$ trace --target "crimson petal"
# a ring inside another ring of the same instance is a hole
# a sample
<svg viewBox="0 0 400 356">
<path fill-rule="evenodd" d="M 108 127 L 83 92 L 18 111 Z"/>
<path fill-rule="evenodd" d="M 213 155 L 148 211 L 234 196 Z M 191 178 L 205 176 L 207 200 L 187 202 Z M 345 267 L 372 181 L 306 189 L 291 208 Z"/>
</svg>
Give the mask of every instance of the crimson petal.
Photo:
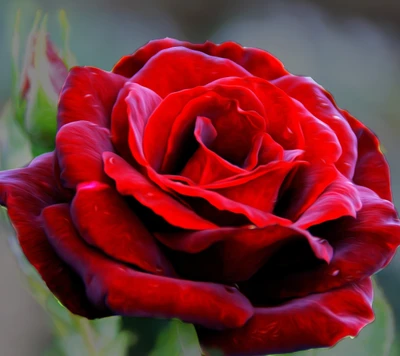
<svg viewBox="0 0 400 356">
<path fill-rule="evenodd" d="M 123 57 L 113 68 L 113 72 L 127 77 L 131 77 L 136 73 L 154 56 L 158 53 L 168 48 L 177 47 L 184 47 L 207 54 L 211 56 L 226 58 L 238 64 L 255 76 L 270 80 L 283 76 L 287 73 L 282 63 L 275 57 L 269 53 L 263 50 L 255 48 L 245 48 L 234 42 L 225 42 L 218 45 L 208 41 L 202 44 L 194 44 L 169 38 L 151 41 L 131 55 Z"/>
<path fill-rule="evenodd" d="M 95 182 L 79 184 L 75 197 L 71 206 L 71 214 L 75 225 L 78 231 L 88 244 L 95 246 L 117 260 L 135 265 L 144 270 L 155 274 L 168 275 L 175 275 L 169 263 L 163 255 L 154 239 L 148 231 L 118 193 L 108 185 Z"/>
<path fill-rule="evenodd" d="M 102 153 L 106 151 L 113 151 L 113 147 L 110 137 L 110 133 L 107 129 L 87 121 L 78 121 L 64 125 L 58 132 L 56 138 L 56 149 L 58 160 L 60 167 L 60 177 L 66 187 L 71 188 L 75 188 L 77 184 L 89 181 L 110 182 L 109 177 L 104 173 L 102 157 Z"/>
<path fill-rule="evenodd" d="M 107 258 L 84 243 L 77 235 L 70 216 L 68 204 L 61 204 L 44 209 L 44 215 L 45 226 L 50 241 L 58 253 L 81 277 L 85 284 L 88 297 L 98 308 L 108 308 L 117 315 L 144 317 L 178 318 L 185 321 L 198 324 L 217 329 L 237 327 L 244 325 L 253 313 L 253 309 L 249 301 L 235 288 L 211 283 L 195 282 L 166 277 L 140 272 Z"/>
<path fill-rule="evenodd" d="M 240 66 L 228 59 L 210 56 L 201 52 L 188 49 L 184 47 L 172 47 L 161 51 L 147 61 L 145 65 L 131 78 L 131 80 L 154 91 L 163 98 L 171 93 L 186 89 L 204 85 L 220 78 L 233 76 L 238 77 L 247 76 L 251 74 Z"/>
<path fill-rule="evenodd" d="M 198 328 L 199 337 L 202 344 L 212 348 L 222 349 L 224 355 L 237 356 L 283 353 L 288 353 L 312 348 L 329 347 L 334 345 L 340 340 L 348 336 L 356 336 L 364 326 L 372 322 L 374 317 L 371 305 L 373 296 L 372 284 L 369 277 L 360 282 L 355 283 L 324 293 L 310 295 L 304 298 L 294 300 L 279 306 L 260 308 L 255 308 L 255 315 L 241 328 L 220 331 L 216 331 Z"/>
<path fill-rule="evenodd" d="M 120 92 L 115 105 L 113 109 L 111 123 L 112 142 L 120 154 L 124 157 L 128 158 L 132 154 L 136 161 L 144 165 L 146 165 L 143 155 L 142 141 L 145 127 L 150 116 L 161 101 L 161 98 L 154 92 L 149 89 L 128 81 Z"/>
<path fill-rule="evenodd" d="M 89 121 L 103 127 L 110 128 L 110 122 L 111 112 L 119 91 L 123 87 L 126 80 L 124 77 L 92 67 L 73 67 L 70 71 L 60 95 L 58 109 L 58 129 L 68 123 L 82 120 Z"/>
<path fill-rule="evenodd" d="M 288 75 L 273 81 L 275 85 L 283 90 L 289 95 L 303 104 L 313 115 L 333 129 L 339 141 L 342 148 L 342 153 L 336 164 L 339 171 L 348 178 L 351 178 L 353 175 L 357 158 L 357 149 L 356 138 L 346 120 L 339 109 L 338 109 L 332 96 L 309 77 L 303 77 Z"/>
<path fill-rule="evenodd" d="M 330 265 L 322 265 L 308 271 L 294 272 L 269 283 L 268 289 L 284 298 L 305 295 L 316 292 L 323 292 L 372 275 L 387 265 L 395 254 L 396 249 L 400 244 L 400 222 L 394 207 L 392 203 L 377 196 L 374 192 L 367 188 L 356 186 L 363 206 L 357 213 L 356 218 L 346 217 L 327 223 L 315 228 L 314 233 L 328 240 L 335 252 Z"/>
<path fill-rule="evenodd" d="M 358 149 L 358 157 L 354 173 L 353 180 L 356 184 L 367 187 L 376 192 L 382 199 L 386 199 L 392 202 L 392 195 L 391 191 L 389 166 L 380 148 L 380 144 L 378 138 L 365 126 L 354 118 L 353 118 L 347 111 L 342 111 L 343 115 L 349 123 L 357 138 L 358 142 L 357 151 Z"/>
<path fill-rule="evenodd" d="M 123 195 L 131 195 L 141 204 L 151 209 L 156 214 L 162 217 L 172 225 L 188 229 L 199 230 L 214 228 L 214 224 L 205 220 L 199 216 L 192 210 L 182 204 L 167 193 L 155 185 L 120 157 L 110 152 L 103 153 L 105 171 L 108 176 L 115 180 L 118 192 Z"/>
<path fill-rule="evenodd" d="M 39 273 L 51 291 L 71 312 L 89 318 L 94 318 L 108 315 L 106 311 L 93 307 L 87 298 L 84 287 L 80 279 L 58 256 L 48 241 L 42 222 L 41 213 L 45 207 L 62 201 L 63 194 L 56 188 L 57 184 L 53 175 L 53 152 L 40 156 L 32 161 L 28 167 L 9 171 L 0 172 L 0 203 L 7 207 L 9 216 L 16 231 L 19 242 L 24 253 L 28 260 Z"/>
</svg>

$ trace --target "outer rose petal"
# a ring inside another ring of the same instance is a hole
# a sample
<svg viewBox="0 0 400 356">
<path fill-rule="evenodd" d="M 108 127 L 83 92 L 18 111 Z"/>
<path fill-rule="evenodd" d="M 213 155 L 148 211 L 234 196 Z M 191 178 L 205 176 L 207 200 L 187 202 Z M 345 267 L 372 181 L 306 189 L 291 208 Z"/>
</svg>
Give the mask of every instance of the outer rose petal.
<svg viewBox="0 0 400 356">
<path fill-rule="evenodd" d="M 357 213 L 356 218 L 346 217 L 316 227 L 312 232 L 328 240 L 335 252 L 330 265 L 321 265 L 311 270 L 301 271 L 291 271 L 287 276 L 276 274 L 262 278 L 269 281 L 267 289 L 282 298 L 287 298 L 301 296 L 317 292 L 324 292 L 372 275 L 387 265 L 395 253 L 396 249 L 400 244 L 400 222 L 394 207 L 389 201 L 383 200 L 368 188 L 357 186 L 363 207 Z M 260 293 L 264 290 L 261 286 Z"/>
<path fill-rule="evenodd" d="M 343 115 L 349 123 L 357 138 L 358 142 L 358 158 L 354 173 L 353 180 L 356 184 L 367 187 L 376 192 L 382 199 L 386 199 L 392 202 L 392 195 L 391 191 L 389 166 L 381 150 L 378 138 L 368 128 L 358 121 L 347 112 L 342 110 Z"/>
<path fill-rule="evenodd" d="M 145 271 L 156 274 L 174 276 L 173 270 L 152 236 L 139 219 L 122 198 L 114 189 L 107 185 L 96 182 L 79 184 L 75 197 L 71 206 L 71 214 L 75 225 L 78 231 L 88 244 L 92 245 L 100 249 L 116 260 L 132 264 Z"/>
<path fill-rule="evenodd" d="M 108 176 L 115 180 L 118 192 L 123 195 L 132 195 L 141 204 L 151 209 L 156 214 L 162 217 L 172 225 L 188 229 L 199 230 L 214 228 L 214 224 L 205 220 L 199 216 L 192 210 L 181 203 L 155 185 L 139 172 L 120 157 L 110 152 L 103 153 L 103 158 L 106 172 Z"/>
<path fill-rule="evenodd" d="M 116 314 L 120 315 L 146 317 L 180 318 L 185 321 L 219 329 L 243 326 L 253 313 L 253 309 L 249 301 L 236 289 L 231 287 L 210 283 L 186 281 L 173 278 L 163 277 L 137 271 L 105 257 L 88 246 L 77 236 L 70 217 L 68 205 L 62 204 L 47 208 L 44 212 L 45 227 L 50 241 L 60 256 L 80 275 L 86 286 L 86 291 L 89 298 L 99 308 L 108 308 Z"/>
<path fill-rule="evenodd" d="M 89 121 L 103 127 L 110 128 L 110 122 L 111 112 L 119 92 L 126 81 L 124 77 L 92 67 L 75 67 L 70 70 L 59 99 L 58 114 L 58 129 L 68 123 L 82 120 Z"/>
<path fill-rule="evenodd" d="M 18 239 L 22 249 L 29 262 L 35 267 L 49 288 L 55 295 L 71 312 L 88 318 L 92 318 L 109 315 L 105 310 L 94 308 L 88 300 L 81 280 L 58 256 L 48 241 L 43 226 L 41 215 L 42 210 L 49 205 L 64 201 L 64 195 L 56 188 L 57 184 L 53 175 L 53 153 L 48 153 L 37 158 L 26 168 L 0 172 L 0 203 L 7 207 L 9 216 L 16 230 Z"/>
<path fill-rule="evenodd" d="M 227 355 L 246 355 L 286 353 L 313 348 L 334 346 L 338 341 L 347 336 L 356 336 L 363 327 L 374 320 L 373 312 L 371 307 L 373 295 L 372 284 L 368 277 L 362 281 L 323 293 L 310 295 L 304 298 L 296 299 L 276 307 L 255 308 L 255 315 L 241 328 L 219 331 L 198 329 L 201 343 L 211 348 L 220 348 Z"/>
<path fill-rule="evenodd" d="M 109 183 L 111 181 L 108 176 L 104 173 L 102 157 L 102 153 L 108 151 L 113 151 L 113 146 L 111 142 L 109 130 L 87 121 L 76 121 L 63 126 L 58 132 L 56 138 L 56 149 L 58 160 L 60 167 L 60 177 L 66 187 L 75 188 L 77 184 L 84 182 L 96 181 Z"/>
<path fill-rule="evenodd" d="M 197 51 L 193 51 L 183 47 L 174 47 L 161 51 L 150 59 L 131 79 L 133 81 L 154 91 L 163 98 L 169 94 L 174 92 L 207 84 L 217 79 L 231 76 L 240 77 L 251 75 L 248 71 L 230 60 L 211 56 Z"/>
<path fill-rule="evenodd" d="M 168 48 L 181 46 L 213 56 L 229 59 L 238 64 L 254 75 L 265 79 L 270 80 L 283 76 L 287 73 L 282 63 L 277 58 L 263 50 L 255 48 L 245 48 L 234 42 L 227 42 L 217 45 L 208 41 L 202 44 L 194 44 L 169 38 L 151 41 L 131 55 L 123 57 L 113 68 L 113 72 L 127 77 L 131 77 L 136 73 L 154 56 L 159 52 Z"/>
</svg>

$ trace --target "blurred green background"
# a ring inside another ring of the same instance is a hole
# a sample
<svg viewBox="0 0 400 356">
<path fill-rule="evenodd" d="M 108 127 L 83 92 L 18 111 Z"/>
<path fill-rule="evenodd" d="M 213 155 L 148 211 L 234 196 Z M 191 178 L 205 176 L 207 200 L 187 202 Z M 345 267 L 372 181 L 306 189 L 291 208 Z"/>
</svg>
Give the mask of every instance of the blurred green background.
<svg viewBox="0 0 400 356">
<path fill-rule="evenodd" d="M 367 124 L 380 138 L 390 164 L 395 204 L 400 207 L 400 162 L 398 153 L 400 149 L 400 38 L 400 2 L 396 0 L 364 0 L 308 1 L 282 0 L 270 1 L 194 0 L 190 1 L 168 0 L 67 0 L 0 0 L 0 108 L 4 105 L 9 96 L 11 88 L 11 37 L 16 11 L 22 9 L 21 38 L 25 38 L 31 27 L 36 10 L 40 9 L 49 13 L 49 29 L 54 41 L 60 44 L 60 34 L 57 18 L 57 11 L 62 8 L 66 10 L 71 24 L 71 49 L 76 56 L 79 64 L 96 66 L 109 70 L 119 58 L 154 38 L 171 37 L 197 42 L 209 39 L 217 42 L 232 40 L 247 46 L 261 47 L 278 56 L 291 72 L 312 77 L 334 95 L 339 105 L 348 110 L 360 120 Z M 31 356 L 40 355 L 50 339 L 50 330 L 43 311 L 33 300 L 23 286 L 17 266 L 9 251 L 5 236 L 0 237 L 0 356 Z M 397 339 L 400 339 L 400 257 L 398 254 L 387 269 L 380 273 L 378 278 L 395 312 L 397 324 Z"/>
</svg>

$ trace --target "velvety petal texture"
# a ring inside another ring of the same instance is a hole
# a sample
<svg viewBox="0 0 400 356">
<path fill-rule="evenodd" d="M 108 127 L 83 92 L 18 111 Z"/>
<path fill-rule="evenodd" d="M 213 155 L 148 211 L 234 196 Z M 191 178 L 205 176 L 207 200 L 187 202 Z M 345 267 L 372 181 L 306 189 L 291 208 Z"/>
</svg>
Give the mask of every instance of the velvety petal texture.
<svg viewBox="0 0 400 356">
<path fill-rule="evenodd" d="M 311 79 L 289 74 L 279 60 L 261 49 L 243 47 L 233 42 L 194 44 L 167 38 L 150 42 L 132 54 L 122 58 L 110 72 L 91 67 L 75 67 L 70 71 L 59 96 L 57 133 L 54 152 L 40 156 L 23 168 L 0 173 L 0 203 L 7 208 L 23 251 L 50 289 L 71 312 L 90 318 L 118 315 L 157 318 L 177 318 L 195 325 L 203 348 L 217 348 L 227 355 L 278 354 L 333 345 L 346 336 L 356 336 L 362 328 L 373 320 L 371 276 L 390 263 L 400 242 L 400 221 L 392 202 L 389 169 L 376 136 L 354 117 L 339 108 L 330 94 Z"/>
</svg>

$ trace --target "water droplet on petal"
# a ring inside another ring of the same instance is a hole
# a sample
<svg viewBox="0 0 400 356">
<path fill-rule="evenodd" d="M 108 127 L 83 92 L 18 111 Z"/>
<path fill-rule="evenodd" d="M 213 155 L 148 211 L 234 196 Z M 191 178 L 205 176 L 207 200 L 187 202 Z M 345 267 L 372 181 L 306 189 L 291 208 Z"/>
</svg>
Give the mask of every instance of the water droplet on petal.
<svg viewBox="0 0 400 356">
<path fill-rule="evenodd" d="M 93 96 L 92 94 L 87 94 L 83 97 L 85 98 L 89 98 Z"/>
<path fill-rule="evenodd" d="M 341 120 L 340 116 L 336 115 L 333 115 L 333 118 L 337 120 Z"/>
<path fill-rule="evenodd" d="M 340 271 L 339 270 L 335 270 L 330 274 L 333 276 L 337 276 L 338 275 Z"/>
<path fill-rule="evenodd" d="M 148 192 L 145 194 L 149 197 L 153 197 L 154 195 L 155 194 L 151 192 Z"/>
<path fill-rule="evenodd" d="M 113 158 L 112 156 L 109 160 L 109 161 L 110 164 L 114 164 L 115 162 L 114 156 Z"/>
</svg>

